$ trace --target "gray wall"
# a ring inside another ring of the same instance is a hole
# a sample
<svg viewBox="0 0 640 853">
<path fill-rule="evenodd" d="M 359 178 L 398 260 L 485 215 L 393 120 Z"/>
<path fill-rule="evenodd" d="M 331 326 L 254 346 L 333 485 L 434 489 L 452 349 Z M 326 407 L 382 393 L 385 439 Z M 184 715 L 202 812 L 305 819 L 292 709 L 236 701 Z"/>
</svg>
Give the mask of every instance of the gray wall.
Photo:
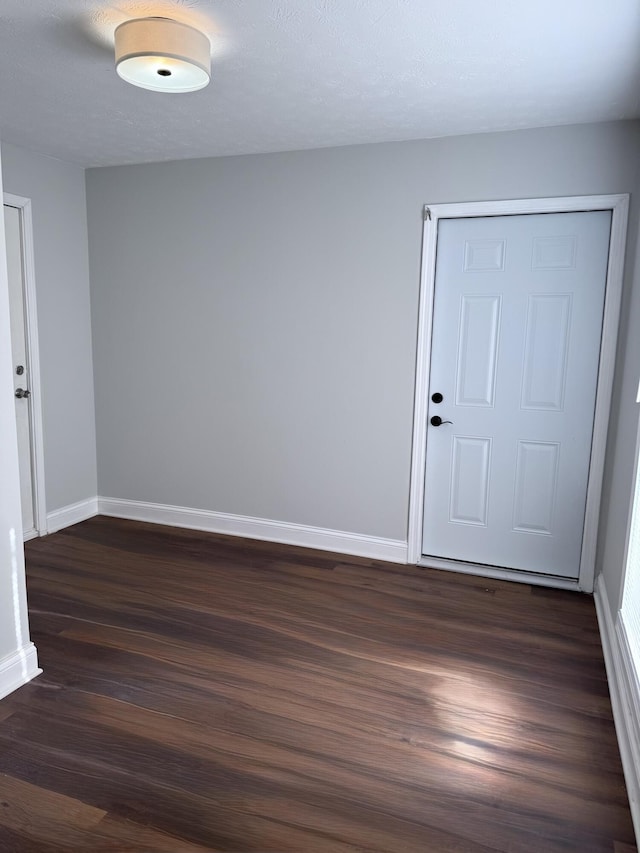
<svg viewBox="0 0 640 853">
<path fill-rule="evenodd" d="M 640 260 L 639 206 L 640 190 L 640 152 L 636 152 L 635 204 L 630 218 L 627 251 L 627 275 L 618 345 L 618 356 L 608 440 L 607 463 L 604 483 L 598 554 L 598 567 L 602 572 L 612 616 L 618 610 L 621 599 L 624 576 L 626 535 L 630 508 L 633 497 L 633 470 L 640 415 L 640 407 L 636 401 L 640 376 Z"/>
<path fill-rule="evenodd" d="M 216 510 L 399 539 L 406 539 L 421 235 L 423 203 L 625 192 L 633 190 L 640 128 L 635 122 L 555 128 L 424 141 L 90 170 L 87 178 L 97 420 L 99 490 L 102 495 Z"/>
<path fill-rule="evenodd" d="M 47 512 L 96 495 L 97 489 L 91 327 L 84 171 L 80 168 L 9 145 L 2 144 L 2 166 L 5 191 L 32 199 L 35 264 L 43 407 L 46 497 Z"/>
</svg>

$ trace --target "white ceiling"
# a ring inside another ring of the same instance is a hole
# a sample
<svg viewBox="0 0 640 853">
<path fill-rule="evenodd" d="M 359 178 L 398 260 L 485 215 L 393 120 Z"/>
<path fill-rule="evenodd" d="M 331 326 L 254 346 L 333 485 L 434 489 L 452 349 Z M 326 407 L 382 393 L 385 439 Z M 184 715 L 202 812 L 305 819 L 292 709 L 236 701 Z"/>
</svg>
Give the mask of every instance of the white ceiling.
<svg viewBox="0 0 640 853">
<path fill-rule="evenodd" d="M 6 141 L 86 166 L 298 149 L 638 117 L 640 113 L 640 2 L 636 0 L 283 0 L 114 0 L 111 5 L 93 0 L 0 0 L 0 137 Z M 167 15 L 203 28 L 212 40 L 213 78 L 207 90 L 183 95 L 156 94 L 131 87 L 118 78 L 113 67 L 113 30 L 122 20 L 149 15 Z"/>
</svg>

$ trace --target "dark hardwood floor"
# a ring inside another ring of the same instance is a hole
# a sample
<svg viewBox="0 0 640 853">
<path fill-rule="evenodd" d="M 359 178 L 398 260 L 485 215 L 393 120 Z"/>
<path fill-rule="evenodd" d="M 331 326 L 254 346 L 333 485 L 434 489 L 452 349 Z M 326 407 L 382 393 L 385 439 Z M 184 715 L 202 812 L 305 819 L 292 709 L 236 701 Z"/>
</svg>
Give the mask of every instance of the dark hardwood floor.
<svg viewBox="0 0 640 853">
<path fill-rule="evenodd" d="M 297 851 L 386 851 L 414 853 L 629 853 L 636 850 L 615 734 L 593 602 L 587 596 L 206 534 L 99 517 L 26 545 L 32 632 L 45 673 L 0 703 L 0 850 L 4 853 L 79 851 Z"/>
</svg>

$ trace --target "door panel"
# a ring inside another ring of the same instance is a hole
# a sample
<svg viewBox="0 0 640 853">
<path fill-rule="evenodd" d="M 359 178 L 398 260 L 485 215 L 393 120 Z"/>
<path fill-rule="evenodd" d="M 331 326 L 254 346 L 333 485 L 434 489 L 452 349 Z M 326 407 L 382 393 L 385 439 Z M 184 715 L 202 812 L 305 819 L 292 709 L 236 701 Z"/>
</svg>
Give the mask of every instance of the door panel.
<svg viewBox="0 0 640 853">
<path fill-rule="evenodd" d="M 456 377 L 456 405 L 493 407 L 494 402 L 501 303 L 501 297 L 494 295 L 464 295 L 461 300 L 461 311 L 459 344 Z"/>
<path fill-rule="evenodd" d="M 487 526 L 488 493 L 491 452 L 491 439 L 454 436 L 451 468 L 450 501 L 449 522 Z"/>
<path fill-rule="evenodd" d="M 611 220 L 611 211 L 584 212 L 439 220 L 429 396 L 442 393 L 442 403 L 430 402 L 429 419 L 436 415 L 453 424 L 428 425 L 426 456 L 423 555 L 578 578 L 594 415 Z"/>
<path fill-rule="evenodd" d="M 528 301 L 521 401 L 521 409 L 552 411 L 561 412 L 564 407 L 564 394 L 566 375 L 570 325 L 572 310 L 572 294 L 562 294 L 554 295 L 546 294 L 530 296 Z"/>
<path fill-rule="evenodd" d="M 519 441 L 516 465 L 514 503 L 513 530 L 523 532 L 552 534 L 558 480 L 559 442 L 546 442 Z"/>
</svg>

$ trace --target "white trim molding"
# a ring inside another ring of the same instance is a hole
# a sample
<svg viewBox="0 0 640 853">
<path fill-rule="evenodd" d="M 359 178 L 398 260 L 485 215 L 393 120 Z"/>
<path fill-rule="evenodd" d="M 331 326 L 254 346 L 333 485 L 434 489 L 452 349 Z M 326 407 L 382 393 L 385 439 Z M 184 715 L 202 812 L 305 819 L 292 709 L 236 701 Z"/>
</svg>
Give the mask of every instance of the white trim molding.
<svg viewBox="0 0 640 853">
<path fill-rule="evenodd" d="M 43 671 L 38 667 L 37 650 L 33 643 L 28 643 L 25 647 L 21 648 L 0 660 L 0 700 L 33 679 Z"/>
<path fill-rule="evenodd" d="M 611 614 L 610 603 L 602 575 L 598 575 L 594 596 L 599 625 L 614 718 L 636 838 L 640 840 L 640 687 L 622 621 L 618 612 L 615 624 Z"/>
<path fill-rule="evenodd" d="M 425 207 L 418 330 L 408 535 L 408 563 L 418 563 L 422 556 L 422 526 L 424 505 L 428 399 L 435 286 L 438 225 L 441 219 L 548 213 L 611 210 L 612 217 L 597 391 L 590 468 L 578 584 L 578 590 L 593 592 L 597 535 L 608 424 L 614 372 L 618 325 L 622 291 L 624 255 L 627 227 L 629 195 L 615 195 L 566 197 L 433 205 Z M 525 572 L 508 579 L 530 582 Z"/>
<path fill-rule="evenodd" d="M 3 203 L 20 211 L 21 225 L 24 298 L 25 308 L 26 341 L 29 371 L 31 446 L 35 532 L 31 530 L 25 538 L 25 542 L 32 535 L 43 535 L 47 530 L 47 513 L 46 506 L 43 428 L 39 344 L 36 297 L 36 287 L 34 241 L 31 199 L 5 192 L 3 196 Z"/>
<path fill-rule="evenodd" d="M 138 501 L 98 497 L 98 512 L 102 515 L 161 524 L 292 545 L 399 563 L 407 563 L 407 543 L 402 541 L 277 521 L 218 512 Z"/>
<path fill-rule="evenodd" d="M 47 533 L 53 533 L 62 529 L 90 518 L 98 514 L 98 497 L 92 497 L 61 508 L 52 512 L 47 515 Z"/>
</svg>

